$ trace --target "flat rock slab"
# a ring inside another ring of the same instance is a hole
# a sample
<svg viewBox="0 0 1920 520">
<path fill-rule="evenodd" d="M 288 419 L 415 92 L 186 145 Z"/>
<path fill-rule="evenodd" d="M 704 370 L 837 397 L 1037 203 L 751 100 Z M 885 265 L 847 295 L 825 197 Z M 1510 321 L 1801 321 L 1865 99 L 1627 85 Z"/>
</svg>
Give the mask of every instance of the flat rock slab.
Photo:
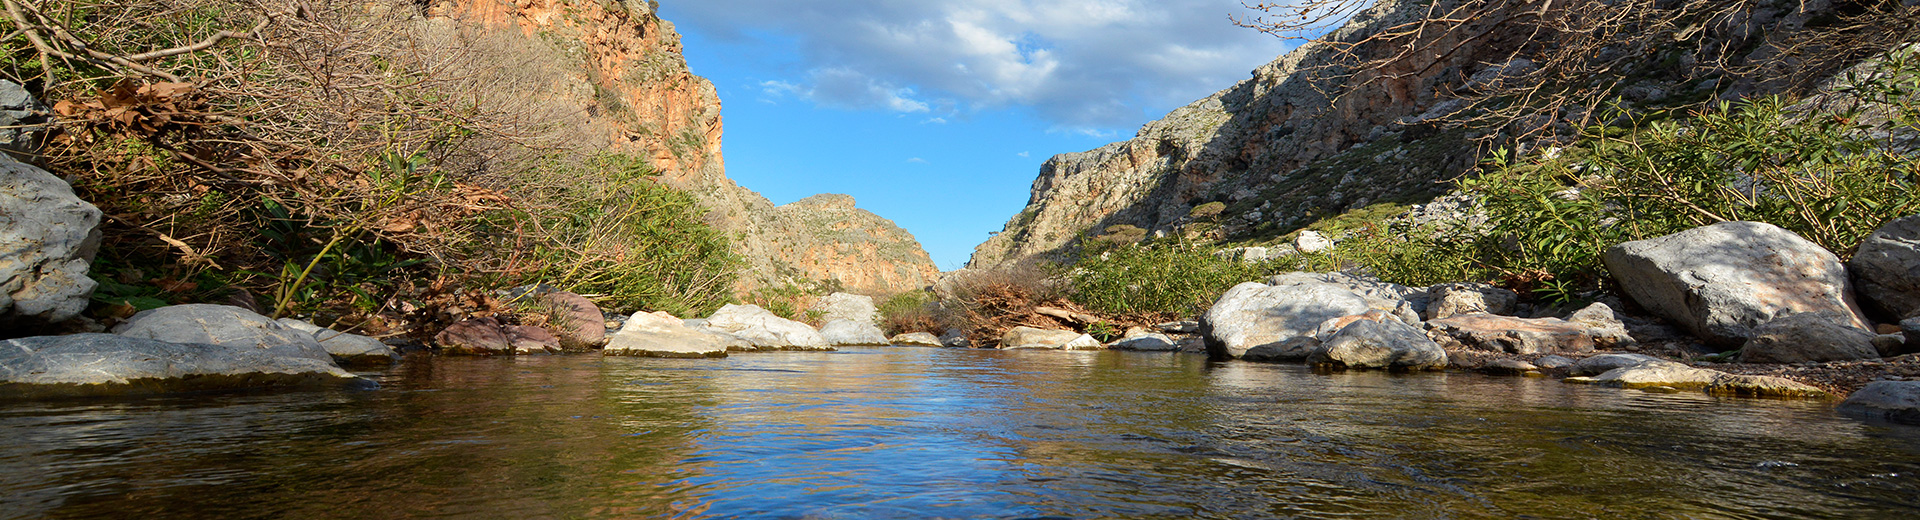
<svg viewBox="0 0 1920 520">
<path fill-rule="evenodd" d="M 1589 352 L 1600 346 L 1609 346 L 1632 342 L 1623 328 L 1616 330 L 1597 328 L 1587 324 L 1552 318 L 1529 319 L 1480 313 L 1460 315 L 1425 322 L 1435 339 L 1444 346 L 1475 349 L 1524 355 L 1545 354 L 1575 354 Z"/>
<path fill-rule="evenodd" d="M 907 346 L 942 347 L 944 346 L 939 337 L 929 333 L 921 332 L 913 333 L 899 334 L 889 339 L 890 345 Z"/>
<path fill-rule="evenodd" d="M 999 347 L 1003 349 L 1065 349 L 1067 345 L 1078 340 L 1084 335 L 1078 332 L 1063 330 L 1043 329 L 1028 327 L 1016 327 L 1009 330 L 1002 336 Z"/>
<path fill-rule="evenodd" d="M 628 319 L 619 331 L 613 335 L 608 345 L 601 351 L 607 356 L 621 356 L 675 358 L 727 358 L 730 344 L 751 344 L 741 340 L 730 341 L 722 336 L 686 326 L 680 319 L 662 312 L 650 313 L 637 313 Z"/>
<path fill-rule="evenodd" d="M 291 318 L 284 318 L 276 321 L 287 328 L 308 333 L 325 349 L 335 362 L 343 366 L 362 366 L 366 367 L 391 365 L 402 357 L 390 346 L 376 339 L 361 335 L 340 332 L 318 326 L 305 321 Z"/>
<path fill-rule="evenodd" d="M 116 334 L 129 337 L 184 344 L 206 344 L 259 349 L 275 356 L 302 357 L 333 363 L 333 358 L 310 332 L 292 329 L 272 319 L 238 307 L 204 304 L 191 304 L 157 308 L 135 314 L 113 330 Z"/>
<path fill-rule="evenodd" d="M 1910 424 L 1920 424 L 1920 381 L 1883 381 L 1869 384 L 1856 391 L 1837 407 L 1841 412 L 1858 417 Z"/>
<path fill-rule="evenodd" d="M 1118 350 L 1152 352 L 1170 352 L 1178 349 L 1178 344 L 1169 336 L 1157 333 L 1148 333 L 1137 336 L 1116 341 L 1108 346 L 1109 349 Z"/>
<path fill-rule="evenodd" d="M 298 356 L 286 356 L 250 346 L 198 344 L 182 344 L 110 334 L 83 334 L 53 337 L 37 337 L 0 341 L 0 398 L 28 398 L 74 396 L 140 395 L 182 392 L 295 387 L 331 387 L 372 388 L 378 385 L 343 371 L 331 362 Z"/>
<path fill-rule="evenodd" d="M 1568 371 L 1569 375 L 1576 376 L 1592 376 L 1602 374 L 1620 368 L 1650 363 L 1669 363 L 1670 361 L 1641 354 L 1602 354 L 1581 359 L 1570 364 Z"/>
</svg>

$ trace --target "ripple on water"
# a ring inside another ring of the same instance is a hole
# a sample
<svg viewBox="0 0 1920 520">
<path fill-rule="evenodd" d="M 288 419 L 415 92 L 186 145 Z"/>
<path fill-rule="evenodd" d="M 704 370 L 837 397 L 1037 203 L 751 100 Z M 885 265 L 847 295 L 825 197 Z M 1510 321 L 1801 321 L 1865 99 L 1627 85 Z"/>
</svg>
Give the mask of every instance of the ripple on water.
<svg viewBox="0 0 1920 520">
<path fill-rule="evenodd" d="M 1210 361 L 1196 356 L 1108 352 L 1023 352 L 872 348 L 836 352 L 752 353 L 719 360 L 600 359 L 594 356 L 415 360 L 382 374 L 380 391 L 205 395 L 125 400 L 15 403 L 0 408 L 0 518 L 184 517 L 395 518 L 1176 518 L 1840 517 L 1887 518 L 1920 515 L 1920 429 L 1859 423 L 1835 415 L 1826 402 L 1725 399 L 1696 394 L 1656 394 L 1469 374 L 1314 373 L 1301 367 Z"/>
</svg>

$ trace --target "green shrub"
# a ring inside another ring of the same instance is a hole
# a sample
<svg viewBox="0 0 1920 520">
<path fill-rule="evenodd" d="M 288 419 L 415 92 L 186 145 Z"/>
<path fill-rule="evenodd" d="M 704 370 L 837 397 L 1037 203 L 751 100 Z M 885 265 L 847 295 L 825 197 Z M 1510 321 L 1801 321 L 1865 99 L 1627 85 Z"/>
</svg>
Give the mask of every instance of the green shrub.
<svg viewBox="0 0 1920 520">
<path fill-rule="evenodd" d="M 1103 253 L 1086 255 L 1070 267 L 1057 269 L 1057 275 L 1066 285 L 1069 299 L 1094 311 L 1109 314 L 1150 314 L 1167 313 L 1190 315 L 1204 311 L 1227 289 L 1239 283 L 1258 280 L 1266 276 L 1291 269 L 1278 262 L 1244 263 L 1238 260 L 1218 257 L 1208 248 L 1188 243 L 1167 241 L 1138 246 L 1122 246 Z"/>
<path fill-rule="evenodd" d="M 576 292 L 599 296 L 610 308 L 665 311 L 678 316 L 705 315 L 732 301 L 732 289 L 742 262 L 731 250 L 727 236 L 704 223 L 698 203 L 687 193 L 660 184 L 643 158 L 606 153 L 580 161 L 554 161 L 546 172 L 557 179 L 576 179 L 570 183 L 558 183 L 540 193 L 545 204 L 510 222 L 539 224 L 540 230 L 519 230 L 513 236 L 534 240 L 533 269 L 517 275 L 518 283 L 542 282 Z M 794 309 L 782 309 L 787 317 L 795 315 Z M 576 182 L 580 179 L 597 179 L 593 182 Z"/>
<path fill-rule="evenodd" d="M 936 297 L 928 291 L 915 290 L 897 294 L 882 301 L 878 306 L 883 328 L 891 335 L 916 332 L 943 333 L 943 328 L 931 305 Z"/>
</svg>

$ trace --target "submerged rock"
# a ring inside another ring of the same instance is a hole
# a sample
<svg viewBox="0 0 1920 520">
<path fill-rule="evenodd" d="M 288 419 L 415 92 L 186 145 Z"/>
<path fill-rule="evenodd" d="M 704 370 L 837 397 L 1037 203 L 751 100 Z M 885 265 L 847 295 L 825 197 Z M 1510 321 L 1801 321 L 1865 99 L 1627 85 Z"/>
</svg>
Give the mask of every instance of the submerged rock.
<svg viewBox="0 0 1920 520">
<path fill-rule="evenodd" d="M 1584 376 L 1597 375 L 1620 368 L 1650 363 L 1672 363 L 1671 361 L 1640 354 L 1603 354 L 1582 359 L 1570 364 L 1568 372 L 1571 376 Z"/>
<path fill-rule="evenodd" d="M 1412 327 L 1392 320 L 1360 320 L 1346 326 L 1311 352 L 1307 359 L 1308 364 L 1348 368 L 1376 368 L 1400 370 L 1443 370 L 1448 364 L 1447 354 L 1440 346 Z"/>
<path fill-rule="evenodd" d="M 1598 384 L 1623 387 L 1631 389 L 1655 386 L 1664 386 L 1679 389 L 1704 389 L 1726 374 L 1717 371 L 1690 367 L 1683 364 L 1663 361 L 1654 363 L 1645 363 L 1614 369 L 1593 377 Z"/>
<path fill-rule="evenodd" d="M 340 332 L 318 326 L 305 321 L 291 318 L 284 318 L 276 321 L 289 329 L 311 334 L 321 347 L 326 350 L 336 363 L 342 366 L 386 366 L 398 361 L 401 356 L 390 346 L 376 339 L 365 336 Z"/>
<path fill-rule="evenodd" d="M 101 239 L 99 228 L 102 213 L 96 207 L 78 198 L 65 181 L 44 170 L 18 161 L 0 152 L 0 223 L 0 278 L 0 329 L 35 327 L 72 320 L 86 310 L 97 282 L 87 276 Z M 0 128 L 0 136 L 14 130 Z"/>
<path fill-rule="evenodd" d="M 731 342 L 723 336 L 686 326 L 680 319 L 663 312 L 637 313 L 628 318 L 602 351 L 605 355 L 616 356 L 679 358 L 726 358 Z"/>
<path fill-rule="evenodd" d="M 1791 397 L 1826 397 L 1830 394 L 1815 387 L 1778 377 L 1770 376 L 1722 374 L 1705 388 L 1708 394 L 1728 396 L 1782 398 Z"/>
<path fill-rule="evenodd" d="M 889 341 L 891 345 L 910 346 L 943 347 L 944 345 L 940 338 L 930 333 L 922 332 L 895 335 Z"/>
<path fill-rule="evenodd" d="M 253 348 L 275 355 L 313 359 L 332 364 L 333 358 L 312 333 L 290 328 L 265 316 L 238 307 L 206 304 L 191 304 L 157 308 L 135 314 L 113 330 L 121 336 L 185 344 L 205 344 Z"/>
<path fill-rule="evenodd" d="M 1910 424 L 1920 424 L 1920 381 L 1882 381 L 1869 384 L 1855 392 L 1839 405 L 1838 410 L 1847 414 L 1874 420 L 1882 420 Z"/>
<path fill-rule="evenodd" d="M 707 319 L 707 326 L 748 340 L 756 347 L 775 349 L 794 349 L 823 350 L 830 349 L 829 342 L 811 327 L 803 323 L 782 318 L 758 306 L 730 304 L 723 307 Z"/>
<path fill-rule="evenodd" d="M 1873 359 L 1880 356 L 1873 344 L 1874 335 L 1869 331 L 1847 324 L 1850 320 L 1848 316 L 1830 312 L 1807 312 L 1778 317 L 1754 329 L 1753 334 L 1741 351 L 1740 361 L 1746 363 L 1787 363 L 1820 362 Z"/>
<path fill-rule="evenodd" d="M 1791 313 L 1829 311 L 1848 316 L 1848 324 L 1865 330 L 1868 326 L 1853 300 L 1847 272 L 1836 255 L 1786 230 L 1761 222 L 1724 222 L 1657 238 L 1621 244 L 1610 248 L 1603 257 L 1608 270 L 1634 300 L 1654 314 L 1682 326 L 1710 344 L 1725 349 L 1737 348 L 1753 335 L 1753 329 L 1777 317 Z"/>
<path fill-rule="evenodd" d="M 820 329 L 819 334 L 825 339 L 828 344 L 836 346 L 884 346 L 889 344 L 888 339 L 878 327 L 869 322 L 839 318 L 828 322 Z"/>
<path fill-rule="evenodd" d="M 113 334 L 81 334 L 55 337 L 37 337 L 0 341 L 0 397 L 25 398 L 73 396 L 135 395 L 181 392 L 282 387 L 337 386 L 367 388 L 378 386 L 342 370 L 331 362 L 248 345 L 182 344 Z"/>
</svg>

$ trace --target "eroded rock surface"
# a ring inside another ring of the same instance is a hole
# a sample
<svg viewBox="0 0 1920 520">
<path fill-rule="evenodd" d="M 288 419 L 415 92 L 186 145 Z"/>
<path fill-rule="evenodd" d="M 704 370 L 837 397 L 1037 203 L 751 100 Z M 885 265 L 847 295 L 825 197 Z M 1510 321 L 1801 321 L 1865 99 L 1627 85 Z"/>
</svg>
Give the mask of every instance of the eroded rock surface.
<svg viewBox="0 0 1920 520">
<path fill-rule="evenodd" d="M 819 333 L 829 345 L 838 346 L 882 346 L 890 344 L 888 339 L 881 330 L 870 322 L 850 320 L 842 318 L 832 320 L 823 325 Z"/>
<path fill-rule="evenodd" d="M 1605 265 L 1633 300 L 1649 311 L 1683 327 L 1710 344 L 1725 349 L 1737 348 L 1753 335 L 1754 328 L 1788 313 L 1828 311 L 1848 316 L 1848 324 L 1866 330 L 1869 326 L 1855 303 L 1845 267 L 1834 254 L 1786 230 L 1761 222 L 1724 222 L 1653 239 L 1622 244 L 1610 248 L 1604 255 Z"/>
<path fill-rule="evenodd" d="M 174 343 L 207 344 L 258 349 L 278 356 L 307 358 L 333 364 L 333 358 L 311 333 L 290 328 L 269 318 L 238 307 L 206 304 L 190 304 L 158 308 L 137 313 L 115 328 L 114 333 L 123 336 Z"/>
<path fill-rule="evenodd" d="M 1412 327 L 1394 320 L 1360 320 L 1347 325 L 1318 347 L 1307 357 L 1307 363 L 1345 368 L 1372 368 L 1402 370 L 1443 370 L 1448 364 L 1447 354 L 1440 346 Z"/>
<path fill-rule="evenodd" d="M 101 239 L 98 228 L 102 215 L 96 207 L 79 199 L 65 181 L 44 170 L 18 161 L 0 152 L 0 329 L 22 329 L 66 321 L 80 315 L 87 307 L 96 282 L 87 276 Z"/>
<path fill-rule="evenodd" d="M 1894 220 L 1867 237 L 1860 245 L 1848 266 L 1857 286 L 1862 302 L 1885 317 L 1896 320 L 1920 317 L 1920 214 Z"/>
<path fill-rule="evenodd" d="M 676 358 L 722 358 L 727 357 L 731 342 L 724 337 L 687 326 L 678 318 L 663 312 L 637 313 L 628 318 L 619 331 L 615 333 L 603 351 L 604 355 L 621 356 Z"/>
<path fill-rule="evenodd" d="M 1466 348 L 1526 355 L 1539 354 L 1576 354 L 1633 343 L 1623 328 L 1617 330 L 1597 328 L 1589 324 L 1551 318 L 1530 319 L 1488 314 L 1467 314 L 1425 322 L 1436 341 L 1453 348 Z"/>
<path fill-rule="evenodd" d="M 386 366 L 398 361 L 401 357 L 392 347 L 376 339 L 361 335 L 340 332 L 318 326 L 305 321 L 291 318 L 284 318 L 276 321 L 287 328 L 311 334 L 321 347 L 325 349 L 337 364 L 344 366 Z"/>
<path fill-rule="evenodd" d="M 1373 308 L 1367 299 L 1339 285 L 1317 282 L 1305 282 L 1277 287 L 1252 282 L 1240 284 L 1227 291 L 1209 310 L 1202 321 L 1210 352 L 1220 357 L 1242 358 L 1251 349 L 1262 348 L 1259 358 L 1273 360 L 1302 360 L 1317 346 L 1306 343 L 1319 325 L 1327 320 L 1366 313 Z"/>
<path fill-rule="evenodd" d="M 707 318 L 707 326 L 748 340 L 756 347 L 775 349 L 830 349 L 830 344 L 818 331 L 803 323 L 785 319 L 755 305 L 728 304 Z"/>
</svg>

